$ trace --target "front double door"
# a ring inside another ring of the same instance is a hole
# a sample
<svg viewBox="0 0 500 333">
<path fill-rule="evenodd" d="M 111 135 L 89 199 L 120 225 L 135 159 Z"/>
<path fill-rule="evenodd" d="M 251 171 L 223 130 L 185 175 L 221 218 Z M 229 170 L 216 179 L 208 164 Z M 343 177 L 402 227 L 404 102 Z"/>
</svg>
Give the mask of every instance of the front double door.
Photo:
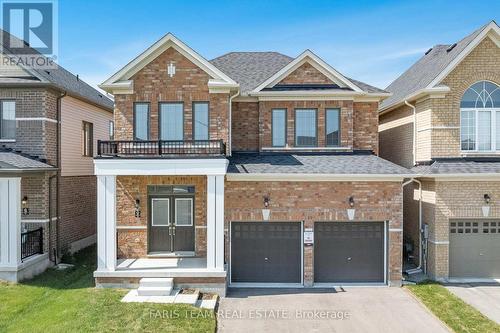
<svg viewBox="0 0 500 333">
<path fill-rule="evenodd" d="M 150 254 L 184 252 L 194 252 L 194 196 L 150 196 L 149 201 L 148 236 L 148 249 Z"/>
</svg>

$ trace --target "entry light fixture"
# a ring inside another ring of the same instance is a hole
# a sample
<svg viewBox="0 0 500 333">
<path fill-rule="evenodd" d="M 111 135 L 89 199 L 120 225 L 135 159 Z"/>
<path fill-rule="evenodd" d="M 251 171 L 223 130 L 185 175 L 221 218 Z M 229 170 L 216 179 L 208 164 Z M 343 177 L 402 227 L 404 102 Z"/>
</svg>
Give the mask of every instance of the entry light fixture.
<svg viewBox="0 0 500 333">
<path fill-rule="evenodd" d="M 270 199 L 268 195 L 266 196 L 264 196 L 263 201 L 264 209 L 262 209 L 262 213 L 263 219 L 264 221 L 268 221 L 270 216 L 270 211 L 269 207 Z"/>
<path fill-rule="evenodd" d="M 485 205 L 484 205 L 480 208 L 482 208 L 483 217 L 488 217 L 490 212 L 490 208 L 491 198 L 489 194 L 484 194 L 484 197 L 483 195 Z"/>
<path fill-rule="evenodd" d="M 348 203 L 350 208 L 347 209 L 347 214 L 349 221 L 355 220 L 354 219 L 355 215 L 355 211 L 354 204 L 355 206 L 355 201 L 353 196 L 350 196 L 348 199 Z"/>
<path fill-rule="evenodd" d="M 135 201 L 135 217 L 140 218 L 141 216 L 140 203 L 140 199 L 137 198 Z"/>
<path fill-rule="evenodd" d="M 167 73 L 170 78 L 171 78 L 175 75 L 176 69 L 175 65 L 172 61 L 167 67 Z"/>
<path fill-rule="evenodd" d="M 25 215 L 29 215 L 28 198 L 27 196 L 24 196 L 21 202 L 22 206 L 22 214 Z"/>
</svg>

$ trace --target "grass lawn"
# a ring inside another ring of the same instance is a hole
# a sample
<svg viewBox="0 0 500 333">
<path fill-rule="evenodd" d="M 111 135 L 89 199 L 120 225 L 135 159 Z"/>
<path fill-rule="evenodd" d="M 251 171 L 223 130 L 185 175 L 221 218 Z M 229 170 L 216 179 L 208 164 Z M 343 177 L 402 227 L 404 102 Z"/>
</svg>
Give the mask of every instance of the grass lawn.
<svg viewBox="0 0 500 333">
<path fill-rule="evenodd" d="M 74 268 L 64 271 L 58 271 L 51 269 L 32 280 L 17 284 L 0 283 L 0 332 L 87 332 L 91 331 L 106 332 L 140 331 L 153 332 L 214 332 L 216 324 L 215 317 L 211 311 L 198 309 L 187 305 L 159 304 L 145 303 L 120 303 L 121 298 L 128 292 L 126 290 L 110 289 L 95 289 L 92 274 L 95 269 L 96 255 L 95 247 L 90 247 L 79 252 L 72 258 L 65 261 L 75 264 Z"/>
<path fill-rule="evenodd" d="M 479 333 L 486 332 L 491 333 L 500 332 L 500 326 L 483 315 L 478 311 L 454 295 L 438 283 L 427 282 L 406 287 L 427 306 L 433 313 L 453 330 L 458 333 L 466 332 L 469 333 L 475 332 Z"/>
</svg>

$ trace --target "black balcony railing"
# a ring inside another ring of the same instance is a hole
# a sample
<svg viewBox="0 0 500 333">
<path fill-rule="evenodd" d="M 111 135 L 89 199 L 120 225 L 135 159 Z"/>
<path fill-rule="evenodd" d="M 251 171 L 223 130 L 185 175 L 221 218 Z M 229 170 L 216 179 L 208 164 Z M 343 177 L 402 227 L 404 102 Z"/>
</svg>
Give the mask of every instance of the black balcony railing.
<svg viewBox="0 0 500 333">
<path fill-rule="evenodd" d="M 221 156 L 225 155 L 226 146 L 222 140 L 192 140 L 170 141 L 161 140 L 149 141 L 102 141 L 98 140 L 98 156 L 105 157 L 143 157 L 177 155 L 185 155 L 189 156 L 204 155 Z"/>
<path fill-rule="evenodd" d="M 29 257 L 33 256 L 37 254 L 43 254 L 43 228 L 42 228 L 21 233 L 21 261 Z"/>
</svg>

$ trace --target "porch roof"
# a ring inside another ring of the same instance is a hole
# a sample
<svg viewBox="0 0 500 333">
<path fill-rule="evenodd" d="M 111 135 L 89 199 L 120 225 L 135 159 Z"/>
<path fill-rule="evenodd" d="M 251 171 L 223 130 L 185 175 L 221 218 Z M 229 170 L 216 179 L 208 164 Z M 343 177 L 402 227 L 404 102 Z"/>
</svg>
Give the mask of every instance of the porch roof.
<svg viewBox="0 0 500 333">
<path fill-rule="evenodd" d="M 0 173 L 7 172 L 11 173 L 14 172 L 37 171 L 54 171 L 58 169 L 35 158 L 29 157 L 10 151 L 0 151 Z"/>
<path fill-rule="evenodd" d="M 447 158 L 437 159 L 427 165 L 420 165 L 411 169 L 420 176 L 444 175 L 455 174 L 479 174 L 477 175 L 486 174 L 500 174 L 500 158 L 496 157 L 484 158 L 476 157 L 478 158 Z"/>
</svg>

